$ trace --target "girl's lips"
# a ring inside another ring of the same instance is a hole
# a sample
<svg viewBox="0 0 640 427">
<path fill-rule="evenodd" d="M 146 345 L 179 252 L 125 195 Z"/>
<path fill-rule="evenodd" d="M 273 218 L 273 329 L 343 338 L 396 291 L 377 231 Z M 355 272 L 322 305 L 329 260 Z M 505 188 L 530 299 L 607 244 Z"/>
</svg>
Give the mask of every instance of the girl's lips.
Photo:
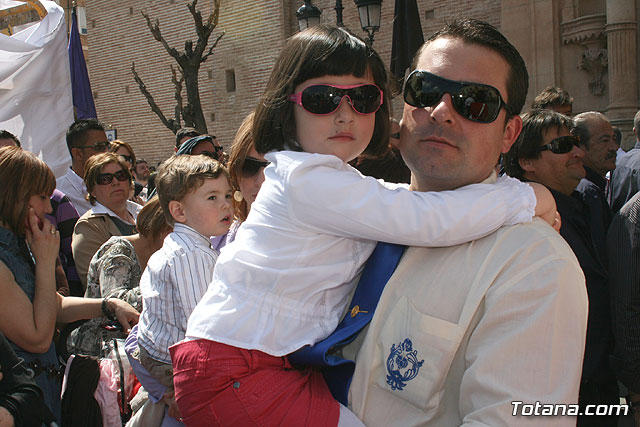
<svg viewBox="0 0 640 427">
<path fill-rule="evenodd" d="M 353 134 L 346 132 L 341 132 L 329 138 L 329 139 L 333 140 L 337 140 L 350 141 L 354 139 Z"/>
</svg>

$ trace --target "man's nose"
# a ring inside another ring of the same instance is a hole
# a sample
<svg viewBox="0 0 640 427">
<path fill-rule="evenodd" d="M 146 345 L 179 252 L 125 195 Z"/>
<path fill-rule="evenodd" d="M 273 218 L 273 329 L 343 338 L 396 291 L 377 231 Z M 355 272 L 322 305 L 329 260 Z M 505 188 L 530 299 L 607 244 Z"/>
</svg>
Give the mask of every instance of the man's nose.
<svg viewBox="0 0 640 427">
<path fill-rule="evenodd" d="M 442 97 L 431 109 L 431 114 L 432 119 L 441 124 L 453 124 L 455 121 L 455 115 L 451 95 L 446 92 Z"/>
</svg>

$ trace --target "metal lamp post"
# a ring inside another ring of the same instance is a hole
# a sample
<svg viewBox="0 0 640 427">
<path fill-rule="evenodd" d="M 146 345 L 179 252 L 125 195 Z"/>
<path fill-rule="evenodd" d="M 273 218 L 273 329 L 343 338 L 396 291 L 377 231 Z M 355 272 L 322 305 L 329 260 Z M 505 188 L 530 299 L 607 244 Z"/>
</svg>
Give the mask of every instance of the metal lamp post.
<svg viewBox="0 0 640 427">
<path fill-rule="evenodd" d="M 382 0 L 353 0 L 358 8 L 359 16 L 362 29 L 368 34 L 369 44 L 372 45 L 374 40 L 374 33 L 380 28 L 381 14 L 381 6 Z"/>
<path fill-rule="evenodd" d="M 296 11 L 296 16 L 298 20 L 299 30 L 301 31 L 307 28 L 312 26 L 319 25 L 321 12 L 318 8 L 312 5 L 311 0 L 305 0 L 304 4 Z"/>
<path fill-rule="evenodd" d="M 362 29 L 368 34 L 368 41 L 370 45 L 374 42 L 374 33 L 380 28 L 381 14 L 381 6 L 382 0 L 353 0 L 358 8 L 359 16 Z M 300 7 L 296 13 L 300 30 L 302 30 L 314 25 L 318 25 L 320 21 L 321 10 L 312 5 L 311 0 L 305 0 L 304 5 Z M 342 5 L 342 0 L 336 0 L 335 8 L 336 14 L 336 25 L 340 27 L 344 26 L 342 18 L 342 12 L 344 8 Z"/>
</svg>

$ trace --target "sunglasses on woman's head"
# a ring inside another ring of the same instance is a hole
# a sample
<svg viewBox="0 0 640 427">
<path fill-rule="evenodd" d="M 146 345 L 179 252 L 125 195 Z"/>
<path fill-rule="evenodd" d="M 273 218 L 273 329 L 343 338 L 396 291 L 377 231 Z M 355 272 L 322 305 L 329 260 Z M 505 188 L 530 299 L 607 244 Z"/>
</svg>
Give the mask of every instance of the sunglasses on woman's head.
<svg viewBox="0 0 640 427">
<path fill-rule="evenodd" d="M 572 135 L 567 135 L 554 138 L 550 143 L 539 147 L 539 151 L 543 151 L 548 150 L 555 154 L 564 154 L 568 153 L 572 150 L 574 146 L 579 147 L 580 141 L 579 137 Z"/>
<path fill-rule="evenodd" d="M 111 184 L 115 176 L 118 181 L 125 181 L 130 180 L 130 176 L 128 172 L 122 169 L 115 173 L 102 173 L 97 175 L 96 182 L 98 185 L 104 185 Z"/>
<path fill-rule="evenodd" d="M 300 106 L 308 112 L 317 115 L 327 115 L 336 111 L 346 96 L 350 105 L 358 114 L 369 114 L 374 113 L 379 109 L 383 102 L 383 93 L 381 89 L 373 84 L 347 85 L 348 86 L 338 85 L 320 84 L 308 86 L 300 92 L 289 95 L 288 100 L 295 103 Z"/>
<path fill-rule="evenodd" d="M 474 122 L 485 123 L 490 123 L 496 120 L 502 107 L 510 114 L 513 114 L 509 109 L 506 103 L 502 98 L 499 91 L 494 87 L 480 83 L 453 81 L 425 71 L 415 70 L 407 78 L 404 89 L 404 101 L 411 106 L 419 108 L 431 107 L 437 105 L 446 92 L 450 94 L 454 109 L 463 117 Z"/>
<path fill-rule="evenodd" d="M 123 155 L 119 155 L 121 158 L 130 164 L 133 164 L 133 157 L 131 156 Z"/>
<path fill-rule="evenodd" d="M 256 176 L 261 169 L 266 167 L 271 163 L 268 161 L 263 161 L 256 159 L 252 157 L 246 157 L 242 166 L 241 171 L 241 176 L 244 178 L 250 178 Z"/>
</svg>

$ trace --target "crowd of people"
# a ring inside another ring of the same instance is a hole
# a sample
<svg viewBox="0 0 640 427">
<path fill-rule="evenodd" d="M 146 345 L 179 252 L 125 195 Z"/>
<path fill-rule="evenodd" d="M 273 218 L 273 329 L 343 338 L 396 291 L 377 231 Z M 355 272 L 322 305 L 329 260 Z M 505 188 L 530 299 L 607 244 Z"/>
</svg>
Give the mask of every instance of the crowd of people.
<svg viewBox="0 0 640 427">
<path fill-rule="evenodd" d="M 60 400 L 63 376 L 70 375 L 55 346 L 98 361 L 109 356 L 113 342 L 121 339 L 138 386 L 116 410 L 129 425 L 295 425 L 316 426 L 461 425 L 542 425 L 617 426 L 620 397 L 626 397 L 640 427 L 640 277 L 636 249 L 640 226 L 640 111 L 633 124 L 639 142 L 628 153 L 619 153 L 620 137 L 602 112 L 583 112 L 572 118 L 573 99 L 561 88 L 547 87 L 523 114 L 529 79 L 524 61 L 513 45 L 494 27 L 482 21 L 462 20 L 448 24 L 431 36 L 417 53 L 404 86 L 402 120 L 392 119 L 387 70 L 375 50 L 344 29 L 317 25 L 293 36 L 284 44 L 260 101 L 239 127 L 228 155 L 216 138 L 186 127 L 176 132 L 175 153 L 153 171 L 126 141 L 108 141 L 102 124 L 96 119 L 76 120 L 66 132 L 71 168 L 57 180 L 44 162 L 22 148 L 18 137 L 0 131 L 0 290 L 1 310 L 0 421 L 1 426 L 71 420 Z M 108 408 L 97 387 L 96 400 L 102 409 L 101 425 L 112 425 L 113 404 Z M 546 417 L 518 411 L 517 401 L 524 408 L 538 403 L 550 407 Z M 74 323 L 70 333 L 57 334 L 61 325 Z"/>
</svg>

